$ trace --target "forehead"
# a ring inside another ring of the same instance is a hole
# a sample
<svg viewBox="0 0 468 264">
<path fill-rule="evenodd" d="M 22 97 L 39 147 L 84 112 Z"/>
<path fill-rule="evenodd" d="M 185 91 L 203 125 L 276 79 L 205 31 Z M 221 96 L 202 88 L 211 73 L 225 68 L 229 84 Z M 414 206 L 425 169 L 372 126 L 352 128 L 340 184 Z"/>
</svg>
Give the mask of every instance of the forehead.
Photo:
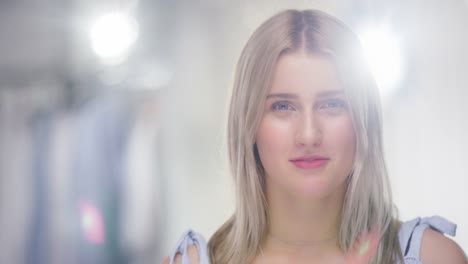
<svg viewBox="0 0 468 264">
<path fill-rule="evenodd" d="M 340 90 L 341 88 L 338 78 L 337 72 L 332 60 L 324 55 L 316 54 L 308 54 L 300 52 L 282 55 L 275 66 L 272 82 L 270 88 L 270 92 L 318 92 L 326 90 Z"/>
</svg>

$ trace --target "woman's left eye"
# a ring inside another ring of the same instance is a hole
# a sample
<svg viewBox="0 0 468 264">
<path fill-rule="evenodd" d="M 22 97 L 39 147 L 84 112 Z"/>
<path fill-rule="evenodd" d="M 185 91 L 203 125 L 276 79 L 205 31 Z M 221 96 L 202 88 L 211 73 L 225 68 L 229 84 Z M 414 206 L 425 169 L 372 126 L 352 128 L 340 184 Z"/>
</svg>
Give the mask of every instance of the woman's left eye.
<svg viewBox="0 0 468 264">
<path fill-rule="evenodd" d="M 333 99 L 325 101 L 319 105 L 319 109 L 329 109 L 344 108 L 346 105 L 344 101 L 342 100 L 336 99 Z"/>
</svg>

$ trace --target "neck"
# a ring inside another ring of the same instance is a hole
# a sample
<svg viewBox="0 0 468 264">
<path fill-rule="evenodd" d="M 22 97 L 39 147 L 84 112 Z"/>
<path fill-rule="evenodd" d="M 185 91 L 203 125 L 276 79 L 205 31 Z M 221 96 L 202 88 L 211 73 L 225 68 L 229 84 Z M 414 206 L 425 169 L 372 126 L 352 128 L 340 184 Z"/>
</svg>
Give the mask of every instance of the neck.
<svg viewBox="0 0 468 264">
<path fill-rule="evenodd" d="M 285 251 L 307 250 L 309 253 L 315 250 L 323 252 L 326 249 L 335 250 L 339 249 L 338 242 L 338 235 L 339 231 L 342 207 L 344 199 L 345 191 L 345 187 L 341 187 L 334 194 L 328 197 L 313 198 L 307 197 L 299 197 L 275 190 L 267 190 L 267 197 L 269 205 L 269 232 L 265 239 L 265 246 L 276 251 L 283 249 Z"/>
</svg>

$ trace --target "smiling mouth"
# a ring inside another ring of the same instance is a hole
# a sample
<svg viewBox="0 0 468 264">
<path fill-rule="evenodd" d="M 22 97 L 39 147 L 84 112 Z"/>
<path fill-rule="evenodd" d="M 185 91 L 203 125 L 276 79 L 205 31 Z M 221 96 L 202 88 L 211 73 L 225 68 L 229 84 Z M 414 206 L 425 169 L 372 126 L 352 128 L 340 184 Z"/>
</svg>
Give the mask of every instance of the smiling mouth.
<svg viewBox="0 0 468 264">
<path fill-rule="evenodd" d="M 324 166 L 328 163 L 329 159 L 327 158 L 304 158 L 306 159 L 301 159 L 291 160 L 292 163 L 297 167 L 301 169 L 308 169 L 306 170 L 312 169 L 316 169 L 320 168 Z"/>
</svg>

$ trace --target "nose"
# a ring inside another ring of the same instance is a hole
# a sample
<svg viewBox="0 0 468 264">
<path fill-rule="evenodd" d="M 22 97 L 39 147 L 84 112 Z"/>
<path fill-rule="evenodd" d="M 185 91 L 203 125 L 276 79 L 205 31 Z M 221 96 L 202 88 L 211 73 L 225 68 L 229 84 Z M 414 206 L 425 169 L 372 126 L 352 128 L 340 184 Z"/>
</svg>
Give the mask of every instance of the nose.
<svg viewBox="0 0 468 264">
<path fill-rule="evenodd" d="M 303 113 L 297 121 L 298 122 L 296 132 L 296 145 L 300 147 L 317 147 L 321 145 L 323 136 L 320 121 L 314 114 L 315 113 L 309 112 L 311 113 Z"/>
</svg>

